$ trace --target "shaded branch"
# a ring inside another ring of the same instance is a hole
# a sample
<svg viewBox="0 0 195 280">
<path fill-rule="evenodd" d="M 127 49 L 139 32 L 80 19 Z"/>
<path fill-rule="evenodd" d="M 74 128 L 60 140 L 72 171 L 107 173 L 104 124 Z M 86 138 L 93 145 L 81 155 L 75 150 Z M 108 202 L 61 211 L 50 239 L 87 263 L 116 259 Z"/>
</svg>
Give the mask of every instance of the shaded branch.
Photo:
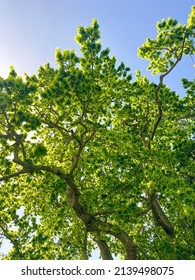
<svg viewBox="0 0 195 280">
<path fill-rule="evenodd" d="M 95 240 L 95 241 L 97 244 L 100 250 L 101 256 L 103 260 L 113 260 L 113 257 L 112 256 L 109 248 L 106 241 L 101 239 L 97 239 L 99 240 Z"/>
<path fill-rule="evenodd" d="M 67 192 L 67 199 L 69 206 L 71 206 L 75 212 L 78 218 L 82 220 L 88 232 L 95 233 L 93 232 L 98 233 L 103 232 L 111 235 L 121 241 L 125 249 L 126 255 L 125 259 L 127 259 L 132 260 L 137 259 L 136 248 L 130 236 L 125 232 L 119 228 L 117 229 L 119 230 L 112 231 L 113 225 L 106 222 L 102 222 L 101 220 L 97 220 L 97 217 L 96 217 L 87 211 L 86 207 L 82 206 L 79 202 L 80 193 L 74 181 L 74 177 L 70 175 L 66 181 L 68 185 Z M 104 240 L 99 240 L 99 247 L 102 248 L 102 253 L 105 257 L 109 257 L 109 253 L 108 248 Z"/>
<path fill-rule="evenodd" d="M 18 133 L 13 132 L 12 134 L 15 141 L 14 146 L 14 157 L 12 161 L 17 164 L 23 167 L 23 171 L 19 171 L 18 175 L 19 175 L 23 173 L 31 173 L 35 171 L 46 171 L 56 175 L 63 179 L 67 180 L 68 175 L 62 172 L 60 168 L 42 165 L 30 164 L 24 161 L 19 158 L 19 153 L 21 142 L 21 135 L 16 134 Z M 16 174 L 15 172 L 14 177 L 17 176 L 17 172 Z"/>
<path fill-rule="evenodd" d="M 150 198 L 151 207 L 153 215 L 154 218 L 157 224 L 161 226 L 169 237 L 174 238 L 174 229 L 161 207 L 155 196 L 156 195 L 151 195 Z"/>
<path fill-rule="evenodd" d="M 82 258 L 82 260 L 88 260 L 87 245 L 87 236 L 88 234 L 86 229 L 85 228 L 84 237 L 84 238 L 81 250 Z"/>
<path fill-rule="evenodd" d="M 125 260 L 137 260 L 137 258 L 136 247 L 131 238 L 127 233 L 122 230 L 118 231 L 119 232 L 108 231 L 109 235 L 110 234 L 119 240 L 120 240 L 124 247 L 125 251 Z"/>
<path fill-rule="evenodd" d="M 10 133 L 6 134 L 0 134 L 0 139 L 10 139 L 11 135 Z"/>
<path fill-rule="evenodd" d="M 12 178 L 17 177 L 22 174 L 26 174 L 30 172 L 29 171 L 24 169 L 23 169 L 19 171 L 9 175 L 7 175 L 0 177 L 0 181 L 4 181 L 9 179 Z"/>
<path fill-rule="evenodd" d="M 194 118 L 195 117 L 195 113 L 191 113 L 191 115 L 189 112 L 189 114 L 182 116 L 177 116 L 176 118 L 180 120 L 181 119 L 185 119 Z"/>
</svg>

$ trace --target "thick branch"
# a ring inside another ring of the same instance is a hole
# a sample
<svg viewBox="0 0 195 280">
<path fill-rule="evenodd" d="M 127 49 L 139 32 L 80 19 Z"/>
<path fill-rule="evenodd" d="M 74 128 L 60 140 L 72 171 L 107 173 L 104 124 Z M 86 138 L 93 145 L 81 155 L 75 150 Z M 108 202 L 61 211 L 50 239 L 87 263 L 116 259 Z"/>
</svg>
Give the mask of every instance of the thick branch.
<svg viewBox="0 0 195 280">
<path fill-rule="evenodd" d="M 110 252 L 110 250 L 105 240 L 95 240 L 100 250 L 101 255 L 103 260 L 113 260 L 113 258 Z"/>
<path fill-rule="evenodd" d="M 69 176 L 67 180 L 66 181 L 68 185 L 67 192 L 67 201 L 69 205 L 73 208 L 78 218 L 80 218 L 83 222 L 88 232 L 94 232 L 98 233 L 102 231 L 103 232 L 111 235 L 120 240 L 123 245 L 125 249 L 126 255 L 125 259 L 129 259 L 132 260 L 137 259 L 136 252 L 136 248 L 130 236 L 122 230 L 120 229 L 116 230 L 118 231 L 113 231 L 112 228 L 113 228 L 112 224 L 107 223 L 97 219 L 97 216 L 93 215 L 88 212 L 86 207 L 82 206 L 79 202 L 80 193 L 74 181 L 74 180 L 73 176 Z M 104 254 L 108 257 L 108 249 L 106 246 L 105 241 L 100 240 L 98 245 L 102 248 L 103 252 L 100 253 Z"/>
<path fill-rule="evenodd" d="M 131 238 L 127 233 L 121 230 L 119 232 L 115 232 L 111 231 L 109 233 L 113 236 L 120 240 L 123 245 L 125 249 L 125 260 L 136 260 L 137 258 L 136 247 Z"/>
<path fill-rule="evenodd" d="M 82 243 L 81 254 L 82 257 L 80 258 L 83 260 L 88 260 L 87 245 L 87 236 L 88 234 L 86 229 L 83 231 L 85 231 L 84 234 L 84 238 Z"/>
<path fill-rule="evenodd" d="M 24 167 L 25 173 L 33 173 L 35 171 L 46 171 L 56 175 L 60 177 L 61 178 L 66 180 L 68 176 L 68 174 L 63 173 L 60 168 L 48 166 L 42 165 L 29 164 L 19 159 L 13 159 L 13 162 L 23 167 Z"/>
<path fill-rule="evenodd" d="M 161 226 L 167 234 L 169 237 L 174 238 L 174 229 L 161 207 L 155 196 L 156 195 L 151 195 L 150 200 L 152 212 L 155 220 L 157 224 Z"/>
</svg>

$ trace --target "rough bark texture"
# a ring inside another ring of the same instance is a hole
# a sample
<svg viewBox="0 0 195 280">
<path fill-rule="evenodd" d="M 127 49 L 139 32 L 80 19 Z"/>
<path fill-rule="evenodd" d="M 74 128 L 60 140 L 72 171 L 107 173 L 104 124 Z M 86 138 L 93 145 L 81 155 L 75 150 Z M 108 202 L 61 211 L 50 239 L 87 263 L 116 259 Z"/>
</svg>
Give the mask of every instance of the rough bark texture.
<svg viewBox="0 0 195 280">
<path fill-rule="evenodd" d="M 120 240 L 123 245 L 125 249 L 125 260 L 137 260 L 137 258 L 136 247 L 131 238 L 130 238 L 128 234 L 121 230 L 120 232 L 116 233 L 112 232 L 111 234 L 119 240 Z"/>
<path fill-rule="evenodd" d="M 96 242 L 100 250 L 101 256 L 103 260 L 113 260 L 113 258 L 111 254 L 108 246 L 105 240 L 96 240 Z"/>
<path fill-rule="evenodd" d="M 155 196 L 156 195 L 152 195 L 150 201 L 151 199 L 151 205 L 153 216 L 157 224 L 162 227 L 169 237 L 174 238 L 174 229 L 161 207 Z"/>
</svg>

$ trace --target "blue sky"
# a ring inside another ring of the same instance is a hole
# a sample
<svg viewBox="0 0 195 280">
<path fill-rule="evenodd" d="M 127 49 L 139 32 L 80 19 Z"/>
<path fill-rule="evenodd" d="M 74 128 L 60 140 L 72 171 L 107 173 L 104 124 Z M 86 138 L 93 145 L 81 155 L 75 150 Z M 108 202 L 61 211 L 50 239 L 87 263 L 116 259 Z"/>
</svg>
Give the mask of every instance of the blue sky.
<svg viewBox="0 0 195 280">
<path fill-rule="evenodd" d="M 156 22 L 164 18 L 172 17 L 183 24 L 187 23 L 188 14 L 191 12 L 191 6 L 195 4 L 195 0 L 86 0 L 0 0 L 0 76 L 6 77 L 9 70 L 10 65 L 14 66 L 19 75 L 36 73 L 39 66 L 49 62 L 55 67 L 55 61 L 54 57 L 56 48 L 67 49 L 79 49 L 74 40 L 79 25 L 83 26 L 90 25 L 93 18 L 97 18 L 100 25 L 102 43 L 104 47 L 109 47 L 112 55 L 116 57 L 119 62 L 124 61 L 127 66 L 129 66 L 134 74 L 136 69 L 141 70 L 143 75 L 147 75 L 151 81 L 156 81 L 155 77 L 150 76 L 150 72 L 146 70 L 148 63 L 137 57 L 137 48 L 142 45 L 147 37 L 155 38 L 156 34 Z M 193 66 L 195 62 L 195 58 L 186 57 L 170 76 L 166 78 L 165 82 L 173 89 L 177 91 L 180 95 L 184 95 L 184 90 L 182 90 L 180 81 L 182 77 L 187 77 L 191 80 L 195 78 L 195 70 Z M 5 253 L 7 247 L 6 242 L 2 248 Z"/>
<path fill-rule="evenodd" d="M 100 25 L 101 35 L 101 39 L 104 47 L 109 47 L 112 55 L 116 56 L 118 61 L 124 61 L 128 67 L 129 65 L 134 75 L 136 69 L 140 69 L 144 75 L 150 76 L 150 72 L 146 71 L 147 61 L 137 57 L 137 48 L 145 42 L 146 37 L 154 38 L 156 34 L 156 22 L 164 18 L 172 17 L 181 23 L 185 24 L 192 6 L 195 2 L 194 0 L 121 0 L 60 0 L 0 0 L 0 75 L 5 77 L 9 70 L 9 66 L 13 65 L 20 76 L 25 72 L 28 74 L 36 73 L 39 66 L 49 62 L 55 67 L 55 63 L 54 54 L 57 47 L 64 49 L 79 49 L 73 38 L 77 33 L 77 26 L 81 25 L 83 26 L 90 25 L 93 18 L 97 18 Z M 181 77 L 194 78 L 193 58 L 187 57 L 167 79 L 168 85 L 181 94 L 183 94 L 180 84 Z M 151 77 L 151 81 L 155 81 L 155 77 Z"/>
</svg>

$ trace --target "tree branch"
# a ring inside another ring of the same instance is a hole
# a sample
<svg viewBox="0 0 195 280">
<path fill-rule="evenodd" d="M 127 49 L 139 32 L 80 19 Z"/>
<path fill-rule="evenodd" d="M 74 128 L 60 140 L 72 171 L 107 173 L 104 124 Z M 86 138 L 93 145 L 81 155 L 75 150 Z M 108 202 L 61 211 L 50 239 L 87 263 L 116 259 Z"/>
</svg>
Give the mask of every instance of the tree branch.
<svg viewBox="0 0 195 280">
<path fill-rule="evenodd" d="M 23 169 L 19 171 L 9 175 L 7 175 L 0 177 L 0 182 L 3 181 L 7 180 L 11 178 L 17 177 L 22 174 L 26 174 L 30 172 L 29 171 L 24 169 Z"/>
<path fill-rule="evenodd" d="M 148 143 L 148 149 L 150 149 L 150 144 L 152 140 L 153 140 L 158 126 L 161 120 L 163 115 L 162 108 L 162 102 L 159 98 L 158 93 L 163 84 L 163 81 L 166 76 L 170 73 L 172 72 L 172 71 L 176 66 L 182 58 L 185 42 L 185 36 L 182 42 L 181 51 L 179 58 L 178 56 L 175 62 L 170 69 L 166 72 L 164 74 L 160 75 L 159 82 L 159 83 L 155 90 L 154 94 L 155 100 L 158 105 L 158 116 L 155 123 L 154 124 L 150 137 Z"/>
<path fill-rule="evenodd" d="M 101 239 L 98 239 L 94 241 L 97 243 L 97 244 L 100 250 L 101 255 L 103 260 L 113 260 L 113 258 L 110 252 L 110 250 L 108 246 L 106 241 Z"/>
<path fill-rule="evenodd" d="M 2 231 L 4 235 L 13 245 L 18 255 L 18 258 L 21 260 L 25 259 L 23 255 L 20 250 L 20 246 L 21 247 L 18 240 L 13 238 L 10 233 L 9 233 L 7 229 L 6 229 L 1 226 L 0 227 L 0 228 Z"/>
<path fill-rule="evenodd" d="M 9 134 L 0 134 L 0 139 L 9 139 L 11 136 L 11 134 L 7 133 Z"/>
<path fill-rule="evenodd" d="M 155 196 L 156 195 L 151 195 L 150 198 L 151 207 L 153 215 L 154 218 L 157 224 L 161 226 L 169 237 L 174 238 L 174 229 L 161 207 Z"/>
<path fill-rule="evenodd" d="M 118 229 L 116 232 L 112 230 L 113 226 L 113 225 L 106 222 L 106 223 L 100 220 L 96 220 L 95 215 L 90 214 L 84 206 L 80 205 L 79 201 L 80 193 L 74 181 L 74 179 L 73 175 L 69 176 L 67 180 L 66 180 L 69 187 L 67 189 L 67 199 L 69 202 L 69 206 L 71 206 L 75 212 L 78 218 L 82 220 L 88 232 L 94 232 L 98 233 L 102 231 L 103 232 L 111 235 L 120 240 L 124 247 L 126 252 L 126 256 L 125 259 L 129 259 L 132 260 L 137 259 L 136 250 L 136 248 L 130 236 L 122 230 Z M 102 248 L 102 254 L 105 254 L 105 257 L 109 257 L 108 249 L 105 243 L 102 239 L 99 243 L 100 248 Z"/>
<path fill-rule="evenodd" d="M 108 233 L 115 237 L 119 240 L 120 240 L 123 245 L 125 249 L 125 260 L 136 260 L 137 258 L 136 247 L 131 238 L 127 233 L 122 230 L 121 230 L 117 232 L 109 231 L 108 232 Z"/>
<path fill-rule="evenodd" d="M 190 113 L 192 114 L 188 114 L 183 116 L 177 116 L 176 118 L 180 120 L 182 119 L 186 119 L 193 118 L 195 117 L 195 113 Z"/>
</svg>

